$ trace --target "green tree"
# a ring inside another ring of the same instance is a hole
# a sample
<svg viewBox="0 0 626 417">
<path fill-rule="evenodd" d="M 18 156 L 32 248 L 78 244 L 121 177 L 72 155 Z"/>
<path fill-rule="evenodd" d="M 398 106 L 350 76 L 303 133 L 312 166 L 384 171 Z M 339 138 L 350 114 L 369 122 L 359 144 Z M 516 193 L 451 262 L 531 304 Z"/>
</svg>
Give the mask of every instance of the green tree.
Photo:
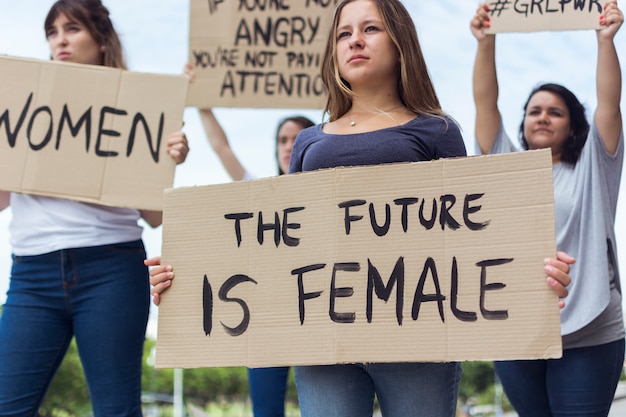
<svg viewBox="0 0 626 417">
<path fill-rule="evenodd" d="M 462 362 L 462 366 L 463 370 L 460 387 L 459 398 L 460 402 L 464 402 L 471 398 L 478 398 L 493 386 L 495 382 L 495 370 L 492 362 L 480 361 L 472 361 L 470 362 Z"/>
<path fill-rule="evenodd" d="M 225 401 L 229 402 L 234 401 L 239 402 L 247 400 L 248 390 L 246 369 L 242 367 L 235 367 L 231 368 L 208 368 L 184 369 L 184 375 L 183 394 L 186 400 L 199 404 L 205 404 L 217 401 L 221 402 Z M 147 340 L 144 347 L 143 387 L 145 391 L 163 394 L 172 394 L 174 376 L 172 369 L 156 369 L 153 365 L 153 360 L 149 360 L 153 353 L 155 342 L 151 340 Z"/>
<path fill-rule="evenodd" d="M 183 394 L 185 399 L 199 405 L 205 405 L 211 402 L 247 402 L 249 394 L 246 367 L 231 367 L 229 368 L 201 368 L 184 370 Z M 147 339 L 144 349 L 143 390 L 150 392 L 171 395 L 173 390 L 173 369 L 154 369 L 154 353 L 155 341 Z M 289 374 L 286 399 L 288 403 L 297 404 L 297 395 L 293 371 Z"/>
</svg>

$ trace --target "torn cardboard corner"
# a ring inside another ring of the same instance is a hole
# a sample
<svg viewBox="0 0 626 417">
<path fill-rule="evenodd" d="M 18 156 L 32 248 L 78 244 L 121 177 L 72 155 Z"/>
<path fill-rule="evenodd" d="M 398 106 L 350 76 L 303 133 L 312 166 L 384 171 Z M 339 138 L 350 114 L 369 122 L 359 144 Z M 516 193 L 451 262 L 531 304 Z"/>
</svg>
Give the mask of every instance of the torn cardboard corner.
<svg viewBox="0 0 626 417">
<path fill-rule="evenodd" d="M 322 108 L 326 99 L 326 92 L 320 74 L 320 66 L 336 1 L 290 1 L 288 6 L 278 2 L 250 2 L 191 0 L 190 11 L 189 60 L 195 73 L 194 81 L 190 85 L 187 105 L 200 107 L 295 108 Z"/>
<path fill-rule="evenodd" d="M 425 162 L 335 169 L 212 186 L 170 189 L 165 192 L 162 257 L 164 264 L 172 265 L 177 275 L 173 286 L 163 295 L 159 311 L 156 365 L 160 367 L 184 368 L 236 366 L 255 367 L 370 362 L 437 361 L 552 358 L 561 356 L 560 320 L 556 296 L 545 283 L 544 258 L 556 255 L 551 154 L 549 150 Z"/>
<path fill-rule="evenodd" d="M 0 87 L 0 190 L 64 198 L 118 207 L 157 210 L 162 208 L 163 190 L 173 185 L 175 162 L 167 153 L 167 136 L 181 128 L 188 82 L 185 76 L 147 74 L 137 73 L 101 66 L 83 65 L 1 56 L 0 61 L 0 76 L 5 82 Z"/>
<path fill-rule="evenodd" d="M 555 0 L 538 1 L 532 0 L 495 0 L 487 3 L 490 9 L 490 27 L 485 29 L 485 33 L 492 34 L 502 32 L 528 32 L 600 29 L 599 19 L 602 12 L 602 4 L 597 0 L 563 2 Z"/>
</svg>

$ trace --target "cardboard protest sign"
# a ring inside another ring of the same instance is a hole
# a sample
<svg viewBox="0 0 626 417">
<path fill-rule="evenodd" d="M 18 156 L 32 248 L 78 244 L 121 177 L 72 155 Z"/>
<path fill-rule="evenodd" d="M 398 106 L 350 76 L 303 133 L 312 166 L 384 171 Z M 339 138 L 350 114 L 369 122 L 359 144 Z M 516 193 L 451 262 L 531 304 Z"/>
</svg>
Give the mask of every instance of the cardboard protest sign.
<svg viewBox="0 0 626 417">
<path fill-rule="evenodd" d="M 159 313 L 156 363 L 157 367 L 271 366 L 357 362 L 431 361 L 551 358 L 561 356 L 560 320 L 556 297 L 546 284 L 543 259 L 556 255 L 551 155 L 549 150 L 425 162 L 336 169 L 227 184 L 169 190 L 165 192 L 162 261 L 174 267 L 176 277 L 171 288 L 162 296 Z"/>
<path fill-rule="evenodd" d="M 319 70 L 336 0 L 285 0 L 269 1 L 247 0 L 190 0 L 190 60 L 196 77 L 190 86 L 187 105 L 200 107 L 319 108 L 324 104 L 325 94 Z"/>
<path fill-rule="evenodd" d="M 603 0 L 489 0 L 488 4 L 490 11 L 491 27 L 485 30 L 486 33 L 511 32 L 529 32 L 586 29 L 600 29 L 599 17 L 603 10 Z"/>
<path fill-rule="evenodd" d="M 135 73 L 106 67 L 7 57 L 0 57 L 0 147 L 0 190 L 65 198 L 119 207 L 161 210 L 163 190 L 173 185 L 175 162 L 166 152 L 167 135 L 181 129 L 188 82 L 186 77 Z"/>
</svg>

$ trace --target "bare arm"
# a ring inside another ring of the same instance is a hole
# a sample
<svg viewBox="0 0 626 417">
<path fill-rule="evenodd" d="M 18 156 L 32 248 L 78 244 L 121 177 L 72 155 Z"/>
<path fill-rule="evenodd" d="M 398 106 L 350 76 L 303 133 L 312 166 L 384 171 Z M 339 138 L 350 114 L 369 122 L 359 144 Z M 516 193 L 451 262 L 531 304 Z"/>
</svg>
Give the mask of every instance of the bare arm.
<svg viewBox="0 0 626 417">
<path fill-rule="evenodd" d="M 238 181 L 243 179 L 246 171 L 235 155 L 231 148 L 225 133 L 209 107 L 204 109 L 199 109 L 200 117 L 209 143 L 217 155 L 230 176 L 233 180 Z M 188 78 L 191 83 L 195 78 L 195 73 L 193 69 L 193 65 L 188 61 L 185 66 L 184 73 Z"/>
<path fill-rule="evenodd" d="M 152 227 L 155 228 L 161 225 L 162 223 L 162 211 L 140 210 L 140 214 L 143 219 Z"/>
<path fill-rule="evenodd" d="M 616 152 L 622 127 L 622 119 L 620 105 L 622 84 L 620 64 L 613 40 L 624 20 L 622 12 L 618 9 L 616 0 L 611 0 L 606 3 L 604 12 L 600 21 L 604 28 L 596 32 L 598 44 L 598 52 L 596 82 L 597 98 L 598 103 L 594 118 L 600 135 L 608 152 L 612 154 Z"/>
<path fill-rule="evenodd" d="M 487 153 L 492 147 L 501 123 L 499 110 L 497 106 L 498 94 L 498 86 L 495 61 L 495 35 L 486 35 L 482 29 L 489 26 L 488 5 L 481 3 L 470 25 L 471 30 L 478 42 L 473 74 L 473 90 L 476 113 L 475 134 L 477 143 L 482 153 Z"/>
<path fill-rule="evenodd" d="M 10 206 L 10 192 L 4 191 L 0 191 L 0 211 L 1 211 Z"/>
<path fill-rule="evenodd" d="M 238 181 L 243 179 L 245 174 L 245 169 L 234 154 L 226 136 L 221 126 L 210 109 L 200 109 L 200 114 L 207 138 L 214 151 L 215 151 L 223 165 L 233 180 Z"/>
</svg>

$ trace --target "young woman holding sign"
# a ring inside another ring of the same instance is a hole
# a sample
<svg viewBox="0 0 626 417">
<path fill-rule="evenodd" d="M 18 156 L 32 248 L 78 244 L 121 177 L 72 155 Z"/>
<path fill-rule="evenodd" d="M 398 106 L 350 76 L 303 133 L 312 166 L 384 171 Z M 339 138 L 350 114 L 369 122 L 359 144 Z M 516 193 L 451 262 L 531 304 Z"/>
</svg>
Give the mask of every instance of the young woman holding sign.
<svg viewBox="0 0 626 417">
<path fill-rule="evenodd" d="M 371 165 L 400 162 L 412 162 L 467 155 L 463 140 L 455 122 L 443 112 L 430 79 L 411 17 L 399 0 L 345 0 L 340 2 L 336 10 L 321 67 L 322 79 L 330 94 L 325 108 L 330 121 L 301 132 L 294 146 L 290 167 L 290 173 L 342 166 Z M 445 363 L 363 363 L 296 367 L 296 380 L 302 417 L 359 417 L 372 415 L 375 396 L 378 398 L 383 417 L 425 416 L 455 416 L 461 369 L 457 362 Z"/>
<path fill-rule="evenodd" d="M 141 239 L 142 229 L 137 223 L 141 217 L 154 228 L 161 223 L 161 213 L 103 206 L 40 196 L 0 192 L 0 209 L 12 206 L 12 220 L 10 227 L 13 256 L 10 285 L 0 322 L 0 416 L 36 416 L 47 389 L 70 344 L 71 338 L 75 336 L 89 391 L 95 416 L 141 416 L 141 375 L 143 344 L 149 309 L 149 288 L 148 271 L 144 264 L 145 252 Z M 125 68 L 121 45 L 106 9 L 99 0 L 60 0 L 53 5 L 46 18 L 44 27 L 52 59 L 74 63 Z M 181 131 L 168 137 L 168 153 L 179 163 L 184 161 L 188 151 L 187 140 Z"/>
<path fill-rule="evenodd" d="M 586 119 L 584 107 L 570 91 L 558 84 L 544 84 L 533 90 L 524 106 L 524 116 L 518 133 L 523 150 L 547 148 L 552 149 L 558 248 L 574 255 L 578 263 L 573 267 L 567 306 L 562 310 L 563 358 L 555 360 L 497 362 L 496 369 L 507 395 L 520 416 L 607 416 L 624 362 L 624 329 L 619 272 L 617 266 L 614 224 L 624 152 L 621 110 L 621 71 L 613 40 L 624 20 L 615 0 L 608 0 L 600 19 L 601 29 L 596 32 L 598 47 L 596 83 L 597 106 L 590 125 Z M 480 153 L 503 153 L 517 150 L 504 131 L 497 103 L 499 89 L 496 75 L 495 36 L 484 34 L 483 28 L 489 27 L 489 7 L 483 2 L 471 22 L 471 30 L 478 42 L 474 73 L 474 95 L 476 106 L 476 140 Z"/>
<path fill-rule="evenodd" d="M 337 7 L 322 64 L 322 79 L 330 94 L 325 108 L 329 115 L 329 122 L 303 130 L 298 135 L 291 156 L 290 173 L 342 166 L 375 165 L 386 163 L 427 161 L 440 158 L 463 156 L 467 153 L 457 124 L 443 112 L 430 79 L 417 37 L 416 29 L 408 12 L 399 0 L 343 0 Z M 358 363 L 324 366 L 296 366 L 296 380 L 302 417 L 360 417 L 373 415 L 374 397 L 378 400 L 384 417 L 455 417 L 461 368 L 458 363 Z M 550 259 L 545 262 L 548 282 L 559 296 L 565 297 L 570 258 L 560 253 L 561 260 Z M 174 273 L 171 267 L 158 266 L 151 270 L 152 291 L 156 302 L 163 289 L 170 285 Z"/>
<path fill-rule="evenodd" d="M 466 155 L 464 143 L 456 123 L 443 112 L 430 79 L 411 17 L 399 0 L 343 0 L 337 7 L 321 68 L 323 82 L 330 93 L 325 109 L 329 115 L 329 122 L 302 131 L 296 141 L 292 154 L 290 173 L 334 167 L 422 161 Z M 322 366 L 300 366 L 296 368 L 296 380 L 302 417 L 359 417 L 372 415 L 375 395 L 385 417 L 455 416 L 461 369 L 459 363 L 365 363 Z M 561 295 L 565 295 L 568 265 L 565 261 L 549 260 L 557 267 L 547 271 L 554 276 L 550 281 Z"/>
</svg>

